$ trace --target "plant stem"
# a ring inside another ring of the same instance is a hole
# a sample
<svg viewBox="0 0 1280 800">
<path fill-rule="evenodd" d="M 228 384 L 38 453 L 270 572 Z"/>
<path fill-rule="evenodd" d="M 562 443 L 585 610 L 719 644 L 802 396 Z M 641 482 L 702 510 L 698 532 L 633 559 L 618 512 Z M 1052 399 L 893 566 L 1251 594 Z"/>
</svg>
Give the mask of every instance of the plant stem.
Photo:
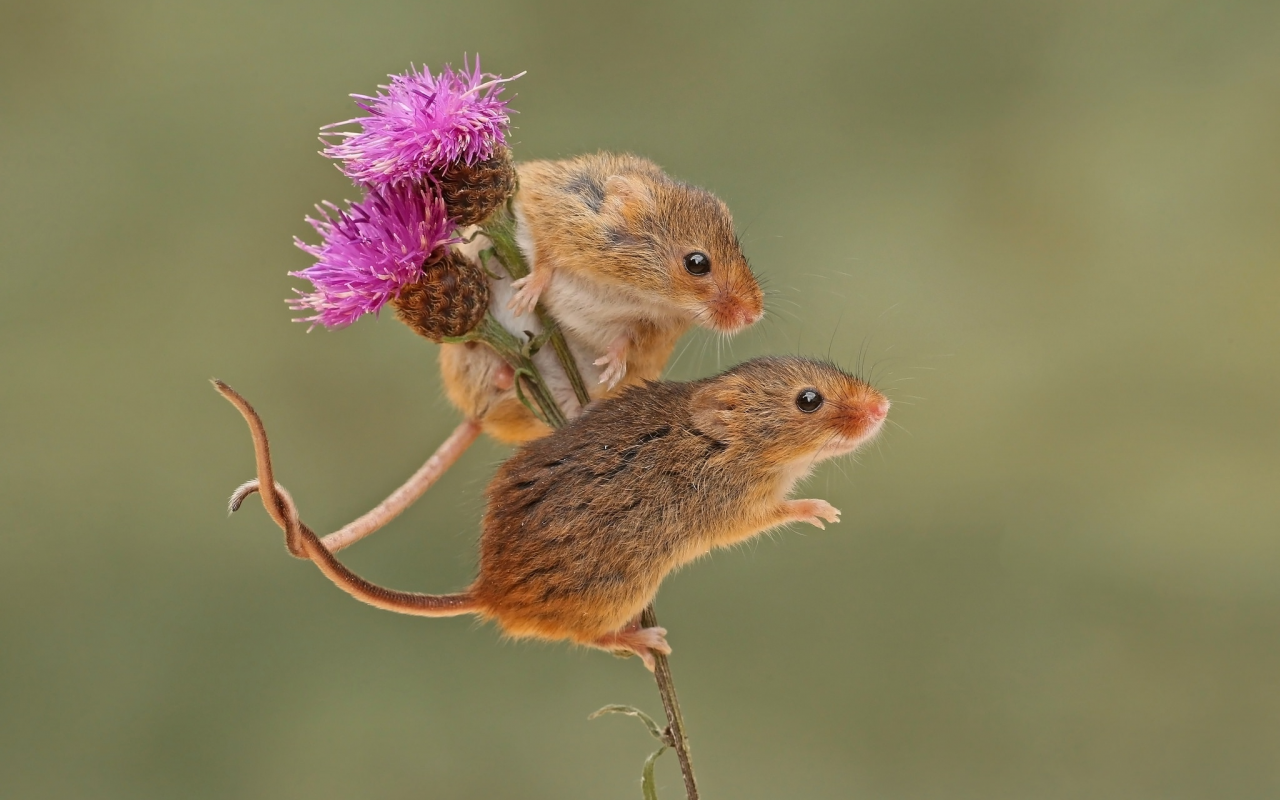
<svg viewBox="0 0 1280 800">
<path fill-rule="evenodd" d="M 493 242 L 495 254 L 514 280 L 527 276 L 531 272 L 515 239 L 515 223 L 514 216 L 507 206 L 494 213 L 484 224 L 481 231 Z M 581 406 L 585 407 L 591 399 L 585 383 L 577 368 L 575 360 L 560 328 L 539 303 L 536 313 L 540 323 L 549 332 L 551 344 Z"/>
<path fill-rule="evenodd" d="M 671 745 L 676 753 L 684 781 L 688 800 L 698 800 L 699 796 L 689 753 L 689 744 L 672 674 L 667 656 L 663 654 L 654 652 L 655 664 L 654 674 L 668 722 L 668 732 Z M 641 613 L 641 627 L 657 627 L 657 617 L 652 603 Z"/>
<path fill-rule="evenodd" d="M 671 745 L 676 752 L 686 789 L 687 800 L 698 800 L 699 796 L 689 753 L 689 744 L 668 659 L 662 653 L 654 653 L 655 661 L 654 674 L 668 723 L 668 733 Z M 530 271 L 515 240 L 515 222 L 509 206 L 493 213 L 481 230 L 493 242 L 495 255 L 514 280 L 527 276 Z M 585 407 L 590 398 L 574 358 L 560 329 L 540 304 L 536 312 L 540 321 L 549 334 L 551 344 L 581 406 Z M 541 377 L 529 359 L 530 369 L 525 375 L 529 384 L 538 384 L 537 390 L 549 397 L 561 421 L 550 425 L 558 428 L 564 424 L 564 417 L 554 399 L 542 384 Z M 642 627 L 657 627 L 657 620 L 653 605 L 649 604 L 641 614 Z M 486 324 L 491 323 L 492 327 L 501 328 L 490 316 L 486 316 Z M 512 335 L 503 329 L 502 334 L 515 341 Z"/>
<path fill-rule="evenodd" d="M 480 325 L 463 339 L 484 341 L 515 369 L 515 380 L 525 385 L 541 413 L 542 420 L 552 428 L 559 428 L 566 424 L 567 419 L 554 396 L 547 388 L 536 365 L 526 350 L 526 345 L 508 331 L 490 314 L 486 314 Z"/>
</svg>

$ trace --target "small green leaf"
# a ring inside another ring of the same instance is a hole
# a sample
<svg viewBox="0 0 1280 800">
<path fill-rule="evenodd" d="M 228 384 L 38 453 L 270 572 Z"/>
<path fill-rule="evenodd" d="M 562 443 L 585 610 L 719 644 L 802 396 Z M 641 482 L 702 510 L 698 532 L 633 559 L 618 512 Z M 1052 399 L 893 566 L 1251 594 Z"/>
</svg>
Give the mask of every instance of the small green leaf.
<svg viewBox="0 0 1280 800">
<path fill-rule="evenodd" d="M 657 759 L 668 749 L 666 744 L 648 757 L 644 765 L 642 773 L 642 789 L 644 800 L 658 800 L 658 796 L 656 790 L 654 771 Z"/>
<path fill-rule="evenodd" d="M 493 246 L 482 250 L 478 253 L 481 267 L 487 276 L 495 280 L 504 280 L 507 276 L 499 273 L 489 267 L 488 263 L 489 257 L 498 260 Z M 479 230 L 476 235 L 480 235 Z"/>
<path fill-rule="evenodd" d="M 514 371 L 513 380 L 513 384 L 518 399 L 530 412 L 534 417 L 548 426 L 553 428 L 558 427 L 551 422 L 525 395 L 522 388 L 521 381 L 522 377 L 527 378 L 532 382 L 538 382 L 538 376 L 529 370 L 522 367 Z"/>
<path fill-rule="evenodd" d="M 588 719 L 595 719 L 603 715 L 617 713 L 637 717 L 644 723 L 653 737 L 666 747 L 669 743 L 666 733 L 655 720 L 644 712 L 634 707 L 625 705 L 612 704 L 604 707 L 591 714 Z"/>
<path fill-rule="evenodd" d="M 532 358 L 547 342 L 555 332 L 556 328 L 552 325 L 547 327 L 540 333 L 536 335 L 529 331 L 524 331 L 528 341 L 524 346 L 524 352 L 527 357 Z"/>
</svg>

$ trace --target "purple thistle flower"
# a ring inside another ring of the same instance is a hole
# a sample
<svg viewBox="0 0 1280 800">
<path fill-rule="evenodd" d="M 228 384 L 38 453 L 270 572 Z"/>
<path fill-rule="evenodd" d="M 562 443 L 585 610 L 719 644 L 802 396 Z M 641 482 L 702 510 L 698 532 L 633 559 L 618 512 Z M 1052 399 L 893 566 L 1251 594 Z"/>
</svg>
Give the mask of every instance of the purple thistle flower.
<svg viewBox="0 0 1280 800">
<path fill-rule="evenodd" d="M 447 215 L 443 201 L 427 189 L 411 186 L 372 188 L 367 197 L 344 212 L 330 202 L 317 207 L 322 219 L 306 218 L 323 239 L 321 245 L 310 245 L 295 237 L 295 245 L 317 259 L 317 264 L 290 275 L 311 281 L 315 290 L 286 301 L 294 311 L 315 311 L 313 315 L 295 320 L 319 323 L 329 328 L 348 326 L 365 313 L 376 312 L 406 286 L 419 280 L 424 262 L 439 248 L 461 240 L 451 236 L 454 226 Z"/>
<path fill-rule="evenodd" d="M 434 78 L 424 65 L 420 73 L 411 68 L 406 75 L 391 75 L 391 84 L 378 87 L 387 91 L 373 96 L 353 95 L 358 105 L 372 115 L 323 126 L 322 140 L 326 145 L 323 155 L 343 162 L 341 170 L 358 184 L 377 185 L 419 181 L 429 174 L 441 175 L 453 163 L 464 162 L 469 165 L 491 158 L 498 148 L 505 146 L 509 119 L 506 102 L 498 98 L 505 82 L 520 77 L 506 78 L 481 72 L 478 55 L 473 66 L 456 72 L 447 65 Z M 360 131 L 336 131 L 331 129 L 350 124 L 360 125 Z"/>
</svg>

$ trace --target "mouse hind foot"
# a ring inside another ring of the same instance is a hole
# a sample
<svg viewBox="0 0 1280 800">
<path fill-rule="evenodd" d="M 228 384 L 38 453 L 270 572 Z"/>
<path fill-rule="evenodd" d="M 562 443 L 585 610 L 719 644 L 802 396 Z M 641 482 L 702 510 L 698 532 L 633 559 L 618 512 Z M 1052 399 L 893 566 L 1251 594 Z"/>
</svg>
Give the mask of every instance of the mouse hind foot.
<svg viewBox="0 0 1280 800">
<path fill-rule="evenodd" d="M 635 654 L 641 659 L 647 669 L 652 672 L 655 668 L 655 653 L 670 655 L 672 650 L 665 638 L 667 630 L 661 627 L 643 628 L 637 621 L 616 632 L 603 636 L 591 643 L 593 646 L 623 655 Z"/>
</svg>

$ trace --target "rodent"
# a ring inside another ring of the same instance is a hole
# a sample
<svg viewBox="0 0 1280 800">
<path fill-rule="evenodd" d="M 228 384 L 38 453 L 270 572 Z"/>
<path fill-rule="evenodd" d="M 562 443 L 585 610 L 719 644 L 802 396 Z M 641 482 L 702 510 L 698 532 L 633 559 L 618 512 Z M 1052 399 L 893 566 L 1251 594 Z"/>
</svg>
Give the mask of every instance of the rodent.
<svg viewBox="0 0 1280 800">
<path fill-rule="evenodd" d="M 678 340 L 694 323 L 728 335 L 752 324 L 763 316 L 763 292 L 742 251 L 728 207 L 709 191 L 674 180 L 649 160 L 629 154 L 596 153 L 563 160 L 540 160 L 517 164 L 518 186 L 513 201 L 517 241 L 530 267 L 530 275 L 518 281 L 491 279 L 491 312 L 509 331 L 541 331 L 532 311 L 539 299 L 563 330 L 593 400 L 659 377 Z M 440 362 L 447 397 L 468 417 L 501 442 L 520 443 L 548 434 L 550 429 L 530 413 L 513 392 L 511 368 L 487 347 L 472 343 L 441 345 Z M 549 347 L 534 356 L 549 388 L 571 418 L 581 407 Z M 479 235 L 460 250 L 474 259 L 491 243 Z"/>
<path fill-rule="evenodd" d="M 689 382 L 656 382 L 628 388 L 618 396 L 598 402 L 561 430 L 526 444 L 502 465 L 488 486 L 477 577 L 467 590 L 446 596 L 398 592 L 373 585 L 347 570 L 299 519 L 289 495 L 273 483 L 265 429 L 248 403 L 223 384 L 218 389 L 239 408 L 254 432 L 260 483 L 278 489 L 262 499 L 285 533 L 291 552 L 310 558 L 343 590 L 376 607 L 419 616 L 475 615 L 495 621 L 509 636 L 559 640 L 639 655 L 652 670 L 653 652 L 670 653 L 663 628 L 640 628 L 639 616 L 669 572 L 717 548 L 740 543 L 767 529 L 793 522 L 837 522 L 840 512 L 822 499 L 787 500 L 795 485 L 821 460 L 850 453 L 878 433 L 886 418 L 890 401 L 868 384 L 828 363 L 792 357 L 750 360 L 715 377 Z"/>
</svg>

